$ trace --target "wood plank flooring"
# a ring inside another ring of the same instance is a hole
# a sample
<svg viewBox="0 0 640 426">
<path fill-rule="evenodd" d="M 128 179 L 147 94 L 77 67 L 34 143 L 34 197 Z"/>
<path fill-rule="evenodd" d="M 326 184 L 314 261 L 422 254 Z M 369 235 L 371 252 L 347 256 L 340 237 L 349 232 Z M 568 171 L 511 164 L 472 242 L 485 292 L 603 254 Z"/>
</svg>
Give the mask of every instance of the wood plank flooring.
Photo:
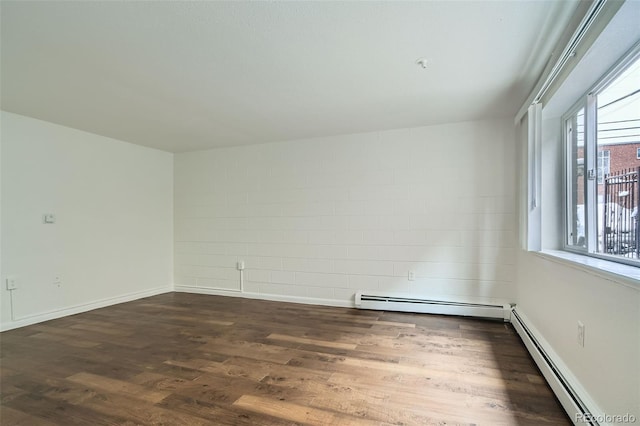
<svg viewBox="0 0 640 426">
<path fill-rule="evenodd" d="M 0 424 L 5 425 L 382 425 L 567 425 L 571 424 L 509 324 L 466 318 L 346 309 L 191 294 L 169 293 L 2 333 L 0 337 Z"/>
</svg>

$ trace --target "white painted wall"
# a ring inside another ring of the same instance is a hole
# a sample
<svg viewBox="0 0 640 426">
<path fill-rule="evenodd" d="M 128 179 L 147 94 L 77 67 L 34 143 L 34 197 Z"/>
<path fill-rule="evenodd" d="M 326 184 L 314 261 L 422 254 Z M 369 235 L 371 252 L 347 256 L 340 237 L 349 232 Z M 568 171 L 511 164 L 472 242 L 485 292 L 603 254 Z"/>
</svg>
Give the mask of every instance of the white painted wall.
<svg viewBox="0 0 640 426">
<path fill-rule="evenodd" d="M 640 419 L 640 287 L 605 279 L 578 267 L 572 266 L 531 253 L 520 251 L 518 262 L 517 299 L 518 306 L 543 336 L 604 413 L 614 415 L 629 413 Z M 585 324 L 585 347 L 578 346 L 577 339 L 577 321 Z"/>
<path fill-rule="evenodd" d="M 551 118 L 544 118 L 542 124 L 541 157 L 540 171 L 541 175 L 541 225 L 542 231 L 540 236 L 542 249 L 562 250 L 564 235 L 562 207 L 564 202 L 563 179 L 563 148 L 560 116 Z"/>
<path fill-rule="evenodd" d="M 435 296 L 470 296 L 486 300 L 498 298 L 513 299 L 515 229 L 513 124 L 508 121 L 481 121 L 344 136 L 175 154 L 175 283 L 180 290 L 213 292 L 217 289 L 239 290 L 239 274 L 235 269 L 236 259 L 246 261 L 245 291 L 257 297 L 292 299 L 348 305 L 358 289 L 386 290 Z M 416 271 L 417 280 L 407 281 L 408 270 Z"/>
<path fill-rule="evenodd" d="M 41 319 L 77 311 L 88 307 L 170 289 L 173 273 L 172 154 L 142 147 L 11 113 L 1 112 L 2 250 L 1 266 L 4 279 L 7 275 L 18 276 L 19 288 L 13 292 L 14 318 Z M 3 279 L 0 292 L 2 329 L 9 328 L 26 321 L 11 322 L 10 298 Z M 53 213 L 58 217 L 55 224 L 45 225 L 41 216 L 45 213 Z M 56 275 L 63 281 L 60 287 L 53 284 Z"/>
</svg>

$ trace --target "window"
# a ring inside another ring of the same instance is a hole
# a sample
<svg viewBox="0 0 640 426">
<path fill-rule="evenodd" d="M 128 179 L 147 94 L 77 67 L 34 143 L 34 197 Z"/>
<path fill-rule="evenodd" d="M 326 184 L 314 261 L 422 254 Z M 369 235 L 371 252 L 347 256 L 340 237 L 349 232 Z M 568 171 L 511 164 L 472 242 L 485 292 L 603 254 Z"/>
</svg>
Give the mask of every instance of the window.
<svg viewBox="0 0 640 426">
<path fill-rule="evenodd" d="M 640 181 L 640 51 L 634 55 L 622 61 L 614 71 L 606 75 L 563 116 L 565 149 L 565 195 L 565 249 L 630 264 L 640 265 Z"/>
<path fill-rule="evenodd" d="M 585 233 L 585 212 L 584 208 L 585 190 L 586 186 L 585 171 L 584 139 L 585 133 L 585 110 L 584 106 L 580 105 L 579 110 L 575 112 L 565 121 L 566 129 L 566 142 L 569 153 L 568 154 L 569 161 L 567 165 L 568 187 L 568 206 L 567 213 L 569 225 L 568 228 L 568 246 L 586 248 Z"/>
<path fill-rule="evenodd" d="M 604 177 L 610 173 L 610 150 L 602 149 L 602 148 L 598 151 L 597 172 L 597 183 L 601 186 L 604 182 Z"/>
</svg>

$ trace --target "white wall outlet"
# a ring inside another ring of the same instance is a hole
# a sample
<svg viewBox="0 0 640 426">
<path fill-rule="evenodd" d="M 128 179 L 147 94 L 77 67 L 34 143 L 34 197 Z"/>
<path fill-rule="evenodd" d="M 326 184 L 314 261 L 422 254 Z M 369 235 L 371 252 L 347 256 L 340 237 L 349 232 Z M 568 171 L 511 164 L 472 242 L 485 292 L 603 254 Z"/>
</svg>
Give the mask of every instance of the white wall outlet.
<svg viewBox="0 0 640 426">
<path fill-rule="evenodd" d="M 56 221 L 56 216 L 53 214 L 48 213 L 43 215 L 43 223 L 46 224 L 54 224 Z"/>
<path fill-rule="evenodd" d="M 577 340 L 578 344 L 582 347 L 584 347 L 585 335 L 585 328 L 584 324 L 580 321 L 578 321 L 578 327 Z"/>
<path fill-rule="evenodd" d="M 54 285 L 58 287 L 61 287 L 62 285 L 62 280 L 60 276 L 55 276 L 53 282 Z"/>
<path fill-rule="evenodd" d="M 18 287 L 18 281 L 17 277 L 7 277 L 6 280 L 6 289 L 9 290 L 16 290 Z"/>
<path fill-rule="evenodd" d="M 411 270 L 409 271 L 408 272 L 408 280 L 411 281 L 415 281 L 416 278 L 415 271 Z"/>
<path fill-rule="evenodd" d="M 245 262 L 243 261 L 238 261 L 237 264 L 237 269 L 241 271 L 245 269 Z"/>
</svg>

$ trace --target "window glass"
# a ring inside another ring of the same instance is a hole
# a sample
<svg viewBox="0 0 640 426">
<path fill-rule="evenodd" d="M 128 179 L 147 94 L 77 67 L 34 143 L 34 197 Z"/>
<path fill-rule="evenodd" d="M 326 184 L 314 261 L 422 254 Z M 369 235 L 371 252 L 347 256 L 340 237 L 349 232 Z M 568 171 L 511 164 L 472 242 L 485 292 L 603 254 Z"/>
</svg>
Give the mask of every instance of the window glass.
<svg viewBox="0 0 640 426">
<path fill-rule="evenodd" d="M 640 266 L 640 52 L 640 47 L 631 56 L 623 59 L 613 72 L 605 76 L 564 115 L 566 198 L 565 202 L 566 219 L 565 248 L 598 257 Z"/>
<path fill-rule="evenodd" d="M 585 109 L 583 107 L 569 118 L 565 123 L 566 129 L 566 137 L 568 142 L 569 172 L 570 184 L 568 190 L 569 194 L 568 203 L 568 232 L 567 239 L 568 245 L 576 247 L 586 247 L 585 222 L 585 191 L 586 187 L 585 172 Z"/>
<path fill-rule="evenodd" d="M 600 186 L 604 183 L 604 176 L 610 173 L 610 150 L 599 147 L 598 151 L 597 166 L 597 182 Z"/>
<path fill-rule="evenodd" d="M 640 59 L 636 59 L 628 68 L 597 94 L 597 129 L 598 175 L 596 200 L 598 207 L 597 229 L 598 241 L 597 253 L 637 259 L 640 251 L 638 227 L 640 223 L 637 219 L 640 197 L 638 181 L 640 144 Z"/>
</svg>

